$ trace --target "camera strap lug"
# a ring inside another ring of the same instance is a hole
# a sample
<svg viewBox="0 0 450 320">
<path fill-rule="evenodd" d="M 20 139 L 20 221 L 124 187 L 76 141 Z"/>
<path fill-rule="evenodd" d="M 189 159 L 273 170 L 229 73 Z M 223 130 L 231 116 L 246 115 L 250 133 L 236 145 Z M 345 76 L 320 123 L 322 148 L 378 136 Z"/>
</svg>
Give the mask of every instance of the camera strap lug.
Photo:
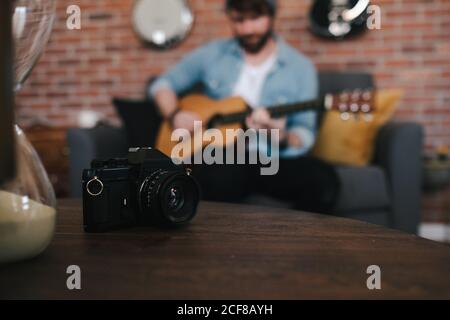
<svg viewBox="0 0 450 320">
<path fill-rule="evenodd" d="M 86 190 L 91 196 L 96 197 L 102 194 L 102 193 L 104 189 L 104 185 L 102 181 L 96 176 L 94 178 L 89 181 L 86 185 Z M 100 186 L 100 190 L 97 192 L 92 192 L 92 189 L 91 191 L 90 186 L 95 182 L 97 182 Z"/>
</svg>

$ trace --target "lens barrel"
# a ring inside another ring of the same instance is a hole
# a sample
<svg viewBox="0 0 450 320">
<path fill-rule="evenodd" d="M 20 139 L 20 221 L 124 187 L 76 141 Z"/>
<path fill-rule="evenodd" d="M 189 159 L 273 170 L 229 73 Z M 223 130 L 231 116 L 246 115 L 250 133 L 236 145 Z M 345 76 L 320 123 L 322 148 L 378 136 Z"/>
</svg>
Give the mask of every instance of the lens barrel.
<svg viewBox="0 0 450 320">
<path fill-rule="evenodd" d="M 177 226 L 184 225 L 191 221 L 196 214 L 198 204 L 200 200 L 200 191 L 197 183 L 191 176 L 181 171 L 172 171 L 158 170 L 144 180 L 140 188 L 139 197 L 141 215 L 144 222 L 154 223 L 165 226 Z"/>
</svg>

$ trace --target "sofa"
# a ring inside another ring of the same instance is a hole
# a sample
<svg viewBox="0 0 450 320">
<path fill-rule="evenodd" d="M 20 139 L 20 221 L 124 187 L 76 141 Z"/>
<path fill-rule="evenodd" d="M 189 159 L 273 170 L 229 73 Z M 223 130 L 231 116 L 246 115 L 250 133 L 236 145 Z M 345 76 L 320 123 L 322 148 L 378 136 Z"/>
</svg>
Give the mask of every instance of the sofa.
<svg viewBox="0 0 450 320">
<path fill-rule="evenodd" d="M 372 163 L 366 167 L 336 166 L 337 171 L 341 181 L 341 191 L 333 215 L 360 220 L 404 231 L 410 233 L 417 233 L 420 219 L 421 170 L 423 134 L 422 127 L 417 123 L 391 122 L 381 128 L 376 139 L 376 150 Z M 102 125 L 92 129 L 68 129 L 67 137 L 70 153 L 70 188 L 72 197 L 81 197 L 81 173 L 84 168 L 88 168 L 92 159 L 97 158 L 107 158 L 125 156 L 130 145 L 125 127 L 114 127 Z M 375 87 L 373 75 L 362 73 L 320 72 L 320 93 L 336 93 L 350 89 L 366 89 Z M 255 203 L 269 206 L 290 207 L 290 203 L 284 203 L 255 194 L 246 199 L 246 203 Z"/>
</svg>

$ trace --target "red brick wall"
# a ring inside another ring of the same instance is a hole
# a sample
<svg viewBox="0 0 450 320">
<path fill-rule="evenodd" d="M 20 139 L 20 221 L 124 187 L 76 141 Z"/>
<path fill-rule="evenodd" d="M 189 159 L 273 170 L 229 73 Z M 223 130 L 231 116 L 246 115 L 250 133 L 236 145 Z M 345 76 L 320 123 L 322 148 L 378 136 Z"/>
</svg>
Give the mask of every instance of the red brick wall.
<svg viewBox="0 0 450 320">
<path fill-rule="evenodd" d="M 190 0 L 196 14 L 196 25 L 190 37 L 177 49 L 165 52 L 155 52 L 144 47 L 132 30 L 130 20 L 133 0 L 58 0 L 58 18 L 52 38 L 45 53 L 19 97 L 19 123 L 26 126 L 35 115 L 45 116 L 57 124 L 70 126 L 76 124 L 76 114 L 83 109 L 94 109 L 112 118 L 116 117 L 110 102 L 112 96 L 140 97 L 143 93 L 143 87 L 148 77 L 159 73 L 183 56 L 186 52 L 211 39 L 229 35 L 223 10 L 222 0 Z M 396 115 L 397 119 L 417 121 L 425 124 L 427 136 L 426 143 L 429 147 L 438 143 L 450 144 L 450 0 L 378 0 L 372 2 L 382 7 L 382 30 L 371 31 L 359 38 L 339 43 L 319 40 L 307 31 L 307 14 L 311 1 L 289 0 L 280 0 L 281 6 L 278 30 L 288 41 L 313 59 L 320 69 L 361 70 L 373 72 L 376 76 L 378 86 L 383 88 L 396 87 L 405 88 L 406 94 Z M 82 10 L 82 30 L 66 30 L 66 7 L 73 4 L 79 5 Z"/>
</svg>

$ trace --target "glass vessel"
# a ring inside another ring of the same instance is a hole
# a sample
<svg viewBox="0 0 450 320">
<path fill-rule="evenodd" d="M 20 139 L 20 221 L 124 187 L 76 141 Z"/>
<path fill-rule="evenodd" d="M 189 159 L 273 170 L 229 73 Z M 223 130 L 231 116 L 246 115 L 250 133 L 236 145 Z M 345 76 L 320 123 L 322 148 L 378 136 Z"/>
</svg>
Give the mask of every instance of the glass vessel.
<svg viewBox="0 0 450 320">
<path fill-rule="evenodd" d="M 0 263 L 6 263 L 34 257 L 46 249 L 54 235 L 56 215 L 56 202 L 55 193 L 47 174 L 38 155 L 21 130 L 16 124 L 15 129 L 17 172 L 14 180 L 0 186 Z M 15 57 L 14 67 L 15 73 L 15 89 L 17 93 L 35 65 L 49 39 L 55 18 L 55 0 L 13 0 L 12 5 L 12 16 Z"/>
</svg>

